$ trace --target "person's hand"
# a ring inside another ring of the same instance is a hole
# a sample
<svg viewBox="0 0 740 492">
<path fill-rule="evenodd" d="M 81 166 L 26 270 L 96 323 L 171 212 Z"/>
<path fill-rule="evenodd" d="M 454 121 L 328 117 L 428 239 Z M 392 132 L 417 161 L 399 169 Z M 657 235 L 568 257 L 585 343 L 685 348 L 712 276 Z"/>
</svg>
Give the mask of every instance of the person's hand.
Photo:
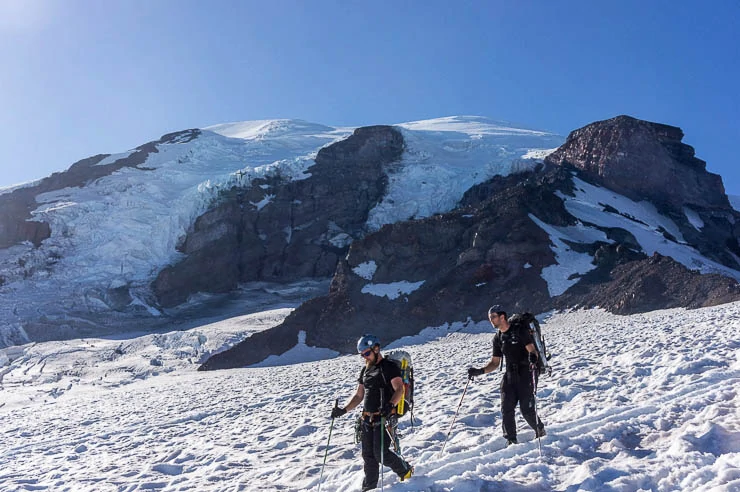
<svg viewBox="0 0 740 492">
<path fill-rule="evenodd" d="M 485 369 L 472 367 L 468 369 L 468 377 L 469 379 L 473 379 L 475 377 L 480 376 L 484 374 L 484 370 Z"/>
<path fill-rule="evenodd" d="M 530 364 L 536 365 L 538 360 L 538 358 L 537 354 L 533 352 L 529 352 L 528 355 L 528 359 Z"/>
<path fill-rule="evenodd" d="M 346 414 L 347 412 L 345 408 L 335 407 L 332 410 L 331 414 L 331 418 L 334 419 L 342 416 Z"/>
<path fill-rule="evenodd" d="M 382 417 L 388 418 L 392 413 L 393 409 L 393 406 L 389 403 L 385 403 L 381 409 L 380 408 L 380 413 Z"/>
</svg>

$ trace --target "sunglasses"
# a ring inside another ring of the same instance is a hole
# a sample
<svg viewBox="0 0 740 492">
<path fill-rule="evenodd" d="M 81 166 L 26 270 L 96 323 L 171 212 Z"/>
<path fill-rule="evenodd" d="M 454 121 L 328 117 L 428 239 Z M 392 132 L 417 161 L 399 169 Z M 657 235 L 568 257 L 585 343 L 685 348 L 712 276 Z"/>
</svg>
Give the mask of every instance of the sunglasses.
<svg viewBox="0 0 740 492">
<path fill-rule="evenodd" d="M 372 353 L 373 352 L 372 349 L 368 349 L 364 351 L 359 354 L 364 358 L 368 358 Z"/>
</svg>

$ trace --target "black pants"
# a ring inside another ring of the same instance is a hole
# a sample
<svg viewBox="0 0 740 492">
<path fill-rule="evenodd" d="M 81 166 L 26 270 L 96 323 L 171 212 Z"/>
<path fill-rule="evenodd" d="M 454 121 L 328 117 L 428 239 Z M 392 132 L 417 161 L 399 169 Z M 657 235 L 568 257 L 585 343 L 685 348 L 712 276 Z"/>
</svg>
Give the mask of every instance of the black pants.
<svg viewBox="0 0 740 492">
<path fill-rule="evenodd" d="M 532 379 L 532 375 L 526 366 L 518 370 L 506 371 L 502 380 L 500 388 L 501 396 L 502 426 L 504 437 L 509 440 L 517 438 L 517 431 L 515 419 L 515 409 L 518 402 L 523 417 L 530 426 L 537 431 L 544 429 L 544 425 L 536 414 L 534 389 Z"/>
<path fill-rule="evenodd" d="M 409 468 L 409 464 L 392 451 L 388 450 L 391 443 L 391 438 L 386 431 L 382 429 L 379 420 L 371 421 L 369 417 L 365 417 L 362 422 L 362 455 L 364 463 L 364 471 L 365 475 L 362 486 L 362 490 L 367 490 L 377 487 L 379 476 L 379 466 L 382 460 L 384 465 L 390 467 L 397 475 L 401 476 L 405 475 Z M 382 448 L 384 452 L 381 459 L 381 434 L 383 439 Z"/>
</svg>

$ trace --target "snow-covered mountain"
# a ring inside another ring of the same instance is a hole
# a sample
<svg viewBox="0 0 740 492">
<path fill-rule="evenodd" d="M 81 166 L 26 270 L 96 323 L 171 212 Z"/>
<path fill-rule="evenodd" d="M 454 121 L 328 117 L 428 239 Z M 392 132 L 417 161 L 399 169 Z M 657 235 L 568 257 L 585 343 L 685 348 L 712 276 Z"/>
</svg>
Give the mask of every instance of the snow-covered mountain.
<svg viewBox="0 0 740 492">
<path fill-rule="evenodd" d="M 354 442 L 353 413 L 336 420 L 331 437 L 329 413 L 337 397 L 343 404 L 353 392 L 362 362 L 358 356 L 340 356 L 301 344 L 283 356 L 254 367 L 208 373 L 194 372 L 198 362 L 222 345 L 278 324 L 289 310 L 283 309 L 237 318 L 189 330 L 117 340 L 88 338 L 0 349 L 0 437 L 0 491 L 37 490 L 96 492 L 145 490 L 209 492 L 243 490 L 317 491 L 324 454 L 328 450 L 321 491 L 359 491 L 362 477 L 360 449 Z M 740 302 L 693 310 L 674 309 L 620 317 L 598 309 L 542 314 L 544 334 L 553 353 L 553 375 L 540 380 L 537 409 L 549 432 L 539 446 L 530 429 L 518 419 L 520 444 L 506 448 L 500 431 L 499 372 L 476 379 L 466 388 L 466 368 L 489 360 L 492 327 L 487 322 L 447 323 L 385 347 L 406 349 L 413 356 L 416 378 L 416 427 L 401 421 L 403 456 L 416 466 L 416 475 L 402 484 L 386 469 L 385 491 L 445 491 L 544 490 L 732 492 L 740 487 Z"/>
<path fill-rule="evenodd" d="M 345 351 L 368 321 L 389 339 L 407 336 L 450 319 L 478 320 L 493 297 L 515 309 L 537 312 L 580 305 L 605 307 L 613 312 L 628 313 L 668 307 L 700 307 L 740 298 L 740 214 L 730 206 L 719 176 L 708 173 L 678 128 L 622 116 L 576 129 L 568 138 L 484 118 L 460 116 L 386 126 L 338 128 L 295 120 L 273 120 L 233 123 L 172 133 L 122 154 L 93 156 L 43 180 L 0 192 L 0 345 L 105 335 L 134 330 L 151 332 L 196 326 L 200 319 L 259 311 L 264 301 L 251 302 L 250 293 L 283 296 L 285 308 L 310 299 L 279 330 L 250 337 L 247 360 L 236 358 L 228 364 L 250 363 L 290 349 L 303 331 L 309 345 Z M 246 299 L 241 312 L 222 312 L 223 304 Z"/>
<path fill-rule="evenodd" d="M 121 330 L 131 324 L 157 326 L 156 317 L 169 316 L 150 287 L 164 267 L 178 263 L 186 256 L 181 248 L 196 221 L 229 190 L 253 188 L 263 193 L 259 198 L 239 205 L 260 213 L 274 197 L 266 180 L 284 183 L 309 179 L 319 150 L 350 136 L 354 129 L 329 127 L 297 120 L 270 120 L 225 124 L 173 134 L 128 152 L 92 158 L 50 178 L 0 192 L 0 206 L 20 211 L 0 223 L 0 235 L 8 247 L 0 250 L 1 344 Z M 531 168 L 546 151 L 558 146 L 563 138 L 546 132 L 524 129 L 478 117 L 455 117 L 398 125 L 404 136 L 404 152 L 387 181 L 381 200 L 370 210 L 363 226 L 368 231 L 411 217 L 423 217 L 452 209 L 470 186 L 495 176 Z M 352 238 L 338 229 L 330 240 L 343 248 Z M 27 232 L 28 224 L 44 225 L 49 230 Z M 330 278 L 334 267 L 330 264 L 322 278 Z M 291 236 L 280 228 L 279 235 Z"/>
</svg>

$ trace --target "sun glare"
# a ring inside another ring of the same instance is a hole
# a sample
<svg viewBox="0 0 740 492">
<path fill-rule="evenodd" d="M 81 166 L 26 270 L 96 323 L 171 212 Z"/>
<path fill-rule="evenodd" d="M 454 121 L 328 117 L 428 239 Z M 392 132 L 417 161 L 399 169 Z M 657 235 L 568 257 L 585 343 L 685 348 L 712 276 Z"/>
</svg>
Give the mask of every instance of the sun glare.
<svg viewBox="0 0 740 492">
<path fill-rule="evenodd" d="M 52 6 L 50 1 L 45 0 L 0 0 L 0 30 L 7 31 L 24 31 L 37 29 L 45 26 L 51 19 L 50 11 Z"/>
</svg>

